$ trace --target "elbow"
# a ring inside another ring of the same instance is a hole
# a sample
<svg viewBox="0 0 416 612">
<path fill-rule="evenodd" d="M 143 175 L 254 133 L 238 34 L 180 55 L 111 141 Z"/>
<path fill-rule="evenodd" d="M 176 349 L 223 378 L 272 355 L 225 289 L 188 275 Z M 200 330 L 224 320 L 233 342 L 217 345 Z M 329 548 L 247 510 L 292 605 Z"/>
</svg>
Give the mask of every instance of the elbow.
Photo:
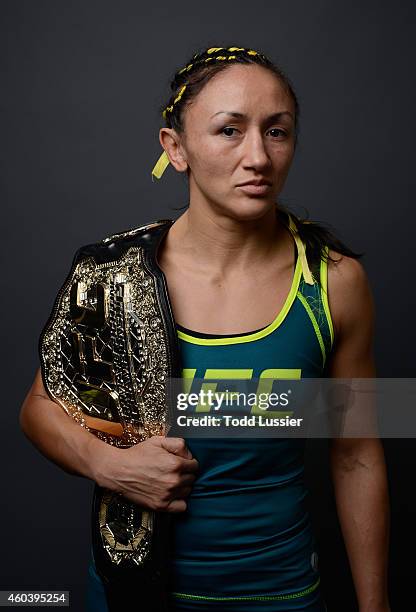
<svg viewBox="0 0 416 612">
<path fill-rule="evenodd" d="M 30 440 L 30 411 L 29 404 L 26 399 L 22 405 L 20 411 L 18 420 L 20 428 L 26 437 Z"/>
<path fill-rule="evenodd" d="M 330 453 L 332 468 L 343 471 L 348 472 L 358 469 L 371 470 L 375 464 L 380 463 L 384 457 L 383 448 L 379 439 L 358 439 L 343 439 L 333 440 L 331 446 L 331 453 Z"/>
<path fill-rule="evenodd" d="M 24 401 L 20 409 L 18 420 L 20 428 L 23 433 L 30 442 L 34 443 L 36 425 L 35 420 L 34 399 L 28 396 Z"/>
</svg>

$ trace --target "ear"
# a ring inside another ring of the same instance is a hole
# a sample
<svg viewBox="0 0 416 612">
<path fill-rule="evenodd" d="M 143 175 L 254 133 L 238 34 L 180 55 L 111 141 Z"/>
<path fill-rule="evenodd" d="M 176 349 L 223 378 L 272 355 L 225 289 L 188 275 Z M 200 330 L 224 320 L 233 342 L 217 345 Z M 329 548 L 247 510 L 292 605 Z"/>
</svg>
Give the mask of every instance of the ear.
<svg viewBox="0 0 416 612">
<path fill-rule="evenodd" d="M 177 132 L 171 128 L 161 128 L 159 134 L 159 140 L 161 145 L 167 154 L 171 164 L 179 172 L 186 172 L 188 165 L 186 158 L 186 154 L 181 143 L 181 140 Z"/>
</svg>

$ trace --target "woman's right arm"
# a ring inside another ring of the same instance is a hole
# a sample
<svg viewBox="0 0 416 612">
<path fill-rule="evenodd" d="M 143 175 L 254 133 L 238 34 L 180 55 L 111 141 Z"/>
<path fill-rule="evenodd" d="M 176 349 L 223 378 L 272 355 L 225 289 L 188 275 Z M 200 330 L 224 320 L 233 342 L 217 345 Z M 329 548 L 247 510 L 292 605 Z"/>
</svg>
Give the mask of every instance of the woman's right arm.
<svg viewBox="0 0 416 612">
<path fill-rule="evenodd" d="M 125 497 L 144 507 L 159 511 L 180 512 L 186 510 L 186 502 L 184 498 L 189 495 L 198 470 L 198 462 L 193 458 L 183 439 L 155 436 L 127 449 L 120 449 L 101 440 L 70 417 L 59 404 L 51 400 L 44 387 L 41 372 L 39 367 L 32 385 L 22 405 L 19 420 L 21 428 L 26 436 L 40 452 L 68 473 L 88 478 L 96 482 L 100 486 L 122 493 Z"/>
</svg>

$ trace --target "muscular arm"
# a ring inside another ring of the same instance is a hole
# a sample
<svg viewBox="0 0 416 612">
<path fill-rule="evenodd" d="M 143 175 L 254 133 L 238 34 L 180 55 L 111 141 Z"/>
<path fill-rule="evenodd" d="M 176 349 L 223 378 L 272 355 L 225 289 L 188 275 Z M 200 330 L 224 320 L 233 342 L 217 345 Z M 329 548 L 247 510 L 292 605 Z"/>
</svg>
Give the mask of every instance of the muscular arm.
<svg viewBox="0 0 416 612">
<path fill-rule="evenodd" d="M 103 452 L 113 450 L 91 433 L 83 428 L 67 415 L 61 406 L 50 399 L 43 385 L 40 369 L 38 369 L 32 385 L 22 405 L 20 413 L 20 425 L 27 438 L 35 445 L 42 454 L 66 471 L 71 474 L 85 477 L 93 480 L 97 479 L 95 459 L 100 457 Z"/>
<path fill-rule="evenodd" d="M 331 440 L 330 455 L 331 469 L 338 515 L 356 591 L 360 612 L 388 612 L 387 576 L 389 533 L 389 511 L 388 488 L 383 448 L 379 438 L 335 438 Z M 329 364 L 329 376 L 339 378 L 376 378 L 373 350 L 374 316 L 374 303 L 366 274 L 359 261 L 343 256 L 339 264 L 330 264 L 328 274 L 328 298 L 334 326 L 336 340 Z M 340 254 L 332 253 L 338 259 Z"/>
<path fill-rule="evenodd" d="M 40 371 L 38 369 L 33 383 L 22 405 L 20 413 L 20 425 L 26 436 L 40 452 L 68 473 L 92 479 L 101 486 L 121 493 L 127 498 L 141 506 L 160 511 L 179 512 L 186 510 L 187 505 L 185 499 L 189 494 L 198 469 L 198 462 L 194 459 L 181 438 L 154 436 L 128 449 L 117 448 L 101 440 L 73 420 L 60 405 L 50 399 L 44 387 Z"/>
</svg>

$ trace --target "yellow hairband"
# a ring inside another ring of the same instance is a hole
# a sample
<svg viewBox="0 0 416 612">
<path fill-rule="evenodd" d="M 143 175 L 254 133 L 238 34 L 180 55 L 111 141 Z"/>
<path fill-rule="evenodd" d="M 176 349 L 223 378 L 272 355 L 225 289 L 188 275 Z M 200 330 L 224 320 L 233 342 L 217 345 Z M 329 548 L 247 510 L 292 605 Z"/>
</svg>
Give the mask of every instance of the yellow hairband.
<svg viewBox="0 0 416 612">
<path fill-rule="evenodd" d="M 163 152 L 156 163 L 152 171 L 152 182 L 154 181 L 153 177 L 160 179 L 170 162 L 166 151 Z M 224 48 L 218 48 L 214 47 L 208 49 L 205 53 L 210 54 L 219 51 L 223 49 L 231 52 L 240 51 L 245 51 L 250 55 L 259 55 L 255 50 L 236 47 Z M 166 112 L 172 112 L 174 104 L 180 100 L 187 85 L 183 85 L 173 103 L 164 110 L 162 114 L 164 119 L 166 119 Z M 219 56 L 213 56 L 197 62 L 195 63 L 205 63 L 215 59 L 216 60 L 229 60 L 236 59 L 236 55 L 223 56 L 217 55 Z M 180 73 L 190 70 L 194 64 L 192 62 L 178 72 Z M 197 54 L 193 57 L 196 58 Z"/>
</svg>

